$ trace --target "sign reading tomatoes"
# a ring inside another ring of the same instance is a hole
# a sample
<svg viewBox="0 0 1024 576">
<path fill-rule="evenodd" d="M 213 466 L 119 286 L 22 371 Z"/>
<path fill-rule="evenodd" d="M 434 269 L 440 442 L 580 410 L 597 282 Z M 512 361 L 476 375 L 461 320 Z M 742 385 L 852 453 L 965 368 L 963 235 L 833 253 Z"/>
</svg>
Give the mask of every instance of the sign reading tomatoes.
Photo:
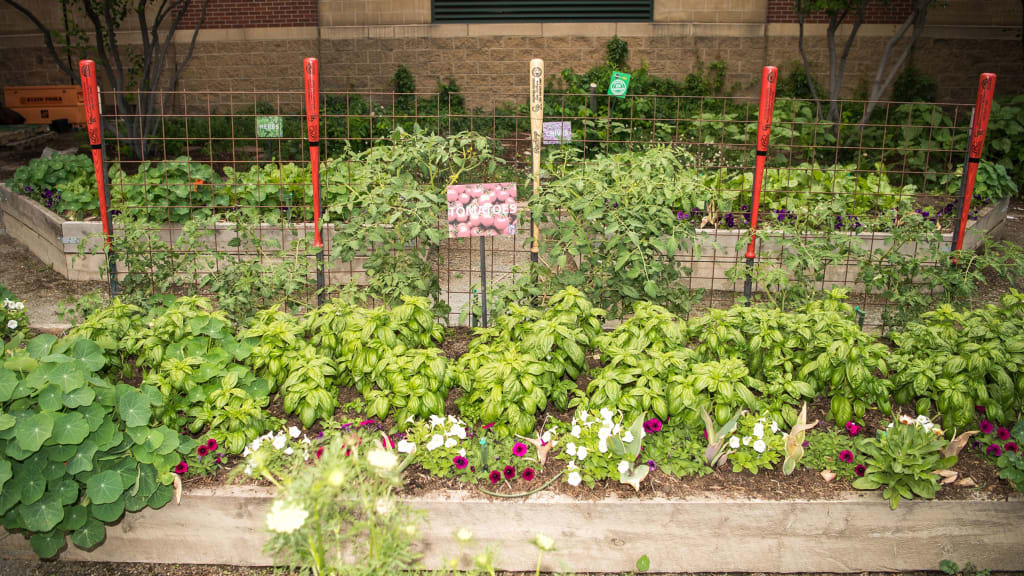
<svg viewBox="0 0 1024 576">
<path fill-rule="evenodd" d="M 477 236 L 514 235 L 516 230 L 517 202 L 516 183 L 496 183 L 451 185 L 447 187 L 448 220 L 450 237 L 457 238 Z"/>
</svg>

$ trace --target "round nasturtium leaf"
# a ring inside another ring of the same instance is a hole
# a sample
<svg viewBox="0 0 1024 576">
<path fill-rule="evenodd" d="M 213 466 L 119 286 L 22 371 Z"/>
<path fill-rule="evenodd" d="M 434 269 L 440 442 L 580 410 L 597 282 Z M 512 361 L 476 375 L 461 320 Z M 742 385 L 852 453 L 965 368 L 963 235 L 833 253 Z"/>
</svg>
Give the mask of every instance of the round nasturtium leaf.
<svg viewBox="0 0 1024 576">
<path fill-rule="evenodd" d="M 22 504 L 18 511 L 27 530 L 35 532 L 48 532 L 58 525 L 64 518 L 64 510 L 58 494 L 54 493 L 48 493 L 32 504 Z"/>
<path fill-rule="evenodd" d="M 46 458 L 52 462 L 59 462 L 63 466 L 78 450 L 78 445 L 54 445 L 45 447 L 39 452 L 45 455 Z M 62 476 L 64 471 L 62 470 Z"/>
<path fill-rule="evenodd" d="M 89 506 L 91 516 L 104 522 L 111 523 L 115 522 L 121 518 L 125 511 L 125 499 L 122 497 L 110 503 L 104 504 L 96 504 L 94 503 Z"/>
<path fill-rule="evenodd" d="M 158 487 L 149 500 L 148 504 L 151 508 L 156 509 L 162 508 L 164 506 L 169 503 L 173 496 L 174 490 L 171 485 L 162 485 Z"/>
<path fill-rule="evenodd" d="M 3 367 L 0 367 L 0 402 L 5 402 L 9 401 L 18 382 L 15 373 Z"/>
<path fill-rule="evenodd" d="M 10 462 L 4 458 L 0 458 L 0 492 L 2 492 L 4 485 L 13 475 L 12 470 L 12 466 Z"/>
<path fill-rule="evenodd" d="M 31 545 L 33 549 L 40 558 L 50 558 L 55 556 L 66 544 L 66 533 L 62 530 L 55 530 L 51 532 L 33 534 L 30 540 Z"/>
<path fill-rule="evenodd" d="M 67 506 L 73 504 L 78 500 L 79 492 L 79 486 L 78 482 L 71 478 L 67 478 L 52 488 L 59 496 L 62 505 Z"/>
<path fill-rule="evenodd" d="M 74 505 L 65 507 L 64 519 L 59 526 L 60 530 L 71 531 L 77 530 L 84 526 L 89 517 L 87 508 L 83 505 Z"/>
<path fill-rule="evenodd" d="M 127 427 L 145 426 L 149 423 L 151 415 L 151 407 L 144 395 L 138 392 L 129 392 L 121 395 L 118 402 L 118 410 Z"/>
<path fill-rule="evenodd" d="M 71 357 L 79 360 L 87 367 L 88 371 L 93 372 L 99 371 L 106 363 L 106 359 L 102 348 L 97 344 L 87 339 L 80 339 L 75 342 L 67 353 Z"/>
<path fill-rule="evenodd" d="M 21 502 L 24 504 L 32 504 L 40 500 L 45 492 L 46 486 L 46 478 L 42 475 L 41 470 L 23 471 L 19 470 L 18 476 L 13 481 L 21 485 Z"/>
<path fill-rule="evenodd" d="M 108 410 L 98 403 L 90 403 L 90 404 L 81 408 L 78 412 L 82 413 L 89 425 L 90 431 L 94 432 L 98 430 L 105 420 Z M 86 388 L 82 390 L 93 390 L 90 388 Z"/>
<path fill-rule="evenodd" d="M 89 518 L 81 528 L 72 533 L 71 540 L 77 547 L 88 550 L 98 546 L 105 538 L 105 527 L 104 523 L 94 518 Z"/>
<path fill-rule="evenodd" d="M 37 413 L 19 419 L 14 428 L 18 446 L 23 450 L 33 452 L 38 451 L 44 442 L 49 439 L 52 433 L 54 422 L 53 418 L 50 414 L 44 413 Z"/>
<path fill-rule="evenodd" d="M 8 430 L 14 426 L 16 422 L 16 418 L 12 415 L 0 412 L 0 431 Z"/>
<path fill-rule="evenodd" d="M 96 443 L 90 439 L 87 439 L 78 446 L 78 451 L 67 461 L 67 474 L 74 475 L 84 471 L 91 471 L 93 468 L 93 458 L 98 449 Z"/>
<path fill-rule="evenodd" d="M 68 413 L 60 413 L 54 416 L 54 425 L 52 433 L 52 437 L 58 444 L 75 445 L 80 444 L 89 434 L 89 426 L 84 416 L 75 412 Z"/>
<path fill-rule="evenodd" d="M 55 412 L 61 409 L 63 405 L 63 389 L 57 384 L 48 384 L 40 391 L 37 397 L 39 408 L 48 412 Z"/>
<path fill-rule="evenodd" d="M 63 395 L 62 400 L 63 404 L 68 408 L 76 408 L 91 405 L 94 400 L 96 395 L 93 389 L 88 387 L 82 387 Z"/>
<path fill-rule="evenodd" d="M 116 501 L 124 491 L 124 487 L 121 476 L 117 471 L 109 470 L 94 475 L 89 478 L 87 482 L 87 495 L 94 504 L 107 504 Z"/>
</svg>

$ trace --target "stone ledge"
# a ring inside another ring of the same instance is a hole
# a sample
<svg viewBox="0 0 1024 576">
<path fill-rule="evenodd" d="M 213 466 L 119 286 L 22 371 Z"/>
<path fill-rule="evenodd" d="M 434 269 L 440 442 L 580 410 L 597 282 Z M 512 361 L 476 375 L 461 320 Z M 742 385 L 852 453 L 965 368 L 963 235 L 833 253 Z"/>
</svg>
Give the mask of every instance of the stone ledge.
<svg viewBox="0 0 1024 576">
<path fill-rule="evenodd" d="M 569 569 L 579 572 L 630 571 L 641 554 L 650 556 L 654 572 L 838 572 L 934 570 L 943 557 L 996 570 L 1021 570 L 1024 556 L 1024 500 L 903 501 L 894 512 L 878 492 L 845 494 L 834 500 L 769 501 L 708 496 L 679 500 L 659 498 L 582 501 L 545 491 L 521 501 L 489 500 L 468 491 L 445 491 L 405 499 L 407 503 L 425 512 L 420 550 L 426 567 L 438 567 L 458 552 L 453 533 L 463 527 L 475 533 L 467 557 L 489 545 L 497 548 L 500 569 L 513 571 L 534 570 L 537 550 L 529 542 L 538 531 L 556 538 L 557 551 L 544 557 L 544 571 Z M 245 486 L 187 489 L 181 504 L 130 514 L 107 530 L 107 541 L 91 553 L 72 547 L 62 553 L 65 560 L 124 562 L 266 565 L 272 560 L 262 553 L 265 514 L 273 494 L 272 489 Z M 0 557 L 32 558 L 29 542 L 19 535 L 0 535 Z"/>
</svg>

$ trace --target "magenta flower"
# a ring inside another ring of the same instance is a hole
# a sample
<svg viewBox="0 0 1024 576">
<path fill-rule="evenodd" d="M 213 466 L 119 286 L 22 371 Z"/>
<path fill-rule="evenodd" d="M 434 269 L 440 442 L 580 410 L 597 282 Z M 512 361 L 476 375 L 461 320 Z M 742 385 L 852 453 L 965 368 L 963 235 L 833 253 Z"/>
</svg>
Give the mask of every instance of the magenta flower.
<svg viewBox="0 0 1024 576">
<path fill-rule="evenodd" d="M 839 458 L 842 462 L 849 463 L 854 460 L 854 456 L 851 450 L 844 450 L 839 453 Z"/>
<path fill-rule="evenodd" d="M 653 471 L 657 469 L 657 466 L 654 460 L 649 460 L 648 459 L 647 464 L 649 468 L 649 471 Z"/>
<path fill-rule="evenodd" d="M 481 426 L 482 429 L 490 429 L 496 424 L 493 422 L 486 425 Z"/>
<path fill-rule="evenodd" d="M 387 437 L 386 436 L 382 438 L 381 443 L 383 448 L 388 449 L 394 449 L 394 445 L 392 441 Z"/>
<path fill-rule="evenodd" d="M 533 481 L 535 477 L 535 473 L 534 469 L 530 468 L 525 468 L 522 473 L 522 479 L 527 482 Z"/>
<path fill-rule="evenodd" d="M 981 420 L 979 424 L 979 430 L 984 434 L 991 434 L 994 429 L 994 425 L 990 421 L 986 420 Z"/>
<path fill-rule="evenodd" d="M 323 448 L 322 446 L 317 448 L 316 453 L 316 459 L 321 459 L 324 452 L 324 446 Z"/>
<path fill-rule="evenodd" d="M 643 423 L 643 425 L 645 432 L 650 433 L 656 433 L 661 431 L 663 426 L 662 422 L 657 418 L 653 418 Z"/>
<path fill-rule="evenodd" d="M 706 441 L 708 438 L 708 433 L 706 429 L 703 432 L 703 436 Z"/>
<path fill-rule="evenodd" d="M 186 461 L 181 461 L 174 467 L 173 472 L 179 475 L 184 475 L 188 470 L 188 465 Z"/>
<path fill-rule="evenodd" d="M 847 431 L 850 436 L 857 436 L 862 431 L 862 427 L 854 422 L 848 421 L 845 426 Z"/>
<path fill-rule="evenodd" d="M 508 465 L 503 469 L 503 474 L 506 479 L 511 479 L 515 478 L 516 474 L 516 470 L 514 466 Z"/>
<path fill-rule="evenodd" d="M 528 448 L 526 444 L 519 442 L 515 442 L 513 449 L 513 454 L 518 457 L 522 457 L 526 455 L 528 451 Z"/>
<path fill-rule="evenodd" d="M 211 452 L 217 450 L 218 446 L 216 439 L 212 438 L 211 438 L 207 441 L 206 445 L 209 451 Z"/>
<path fill-rule="evenodd" d="M 854 469 L 857 476 L 862 477 L 865 475 L 866 471 L 866 466 L 862 464 L 857 464 Z"/>
<path fill-rule="evenodd" d="M 1002 452 L 1002 448 L 997 444 L 991 444 L 987 447 L 986 452 L 990 455 L 997 457 L 1001 456 Z"/>
<path fill-rule="evenodd" d="M 978 413 L 982 413 L 982 414 L 986 413 L 986 409 L 984 406 L 980 405 L 976 405 L 976 407 L 975 408 Z"/>
<path fill-rule="evenodd" d="M 1017 443 L 1013 442 L 1008 442 L 1003 446 L 1003 450 L 1008 452 L 1019 453 L 1020 449 Z"/>
<path fill-rule="evenodd" d="M 201 445 L 197 448 L 197 452 L 200 458 L 201 458 L 209 454 L 210 451 L 204 443 L 203 445 Z"/>
<path fill-rule="evenodd" d="M 497 470 L 492 470 L 489 474 L 489 479 L 491 484 L 495 484 L 501 480 L 501 473 Z"/>
<path fill-rule="evenodd" d="M 997 438 L 1004 441 L 1009 439 L 1011 434 L 1007 428 L 1003 427 L 999 427 L 996 432 Z"/>
<path fill-rule="evenodd" d="M 453 462 L 456 468 L 461 470 L 466 468 L 468 464 L 468 459 L 462 456 L 456 456 L 453 458 Z"/>
</svg>

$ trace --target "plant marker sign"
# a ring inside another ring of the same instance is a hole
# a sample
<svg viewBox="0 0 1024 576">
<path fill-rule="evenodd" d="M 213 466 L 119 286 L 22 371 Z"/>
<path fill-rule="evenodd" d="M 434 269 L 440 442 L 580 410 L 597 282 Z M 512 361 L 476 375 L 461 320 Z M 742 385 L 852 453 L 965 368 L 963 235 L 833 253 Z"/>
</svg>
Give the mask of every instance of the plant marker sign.
<svg viewBox="0 0 1024 576">
<path fill-rule="evenodd" d="M 572 133 L 571 122 L 566 121 L 560 122 L 544 122 L 542 130 L 543 132 L 543 145 L 555 145 L 569 143 L 572 141 Z"/>
<path fill-rule="evenodd" d="M 620 98 L 624 98 L 627 92 L 631 76 L 625 73 L 614 71 L 606 94 Z"/>
<path fill-rule="evenodd" d="M 258 138 L 280 138 L 283 134 L 283 122 L 281 116 L 257 116 L 256 121 L 256 133 Z"/>
<path fill-rule="evenodd" d="M 517 201 L 516 182 L 494 183 L 451 185 L 447 187 L 447 193 L 449 236 L 453 238 L 505 235 L 514 235 L 516 231 Z"/>
</svg>

